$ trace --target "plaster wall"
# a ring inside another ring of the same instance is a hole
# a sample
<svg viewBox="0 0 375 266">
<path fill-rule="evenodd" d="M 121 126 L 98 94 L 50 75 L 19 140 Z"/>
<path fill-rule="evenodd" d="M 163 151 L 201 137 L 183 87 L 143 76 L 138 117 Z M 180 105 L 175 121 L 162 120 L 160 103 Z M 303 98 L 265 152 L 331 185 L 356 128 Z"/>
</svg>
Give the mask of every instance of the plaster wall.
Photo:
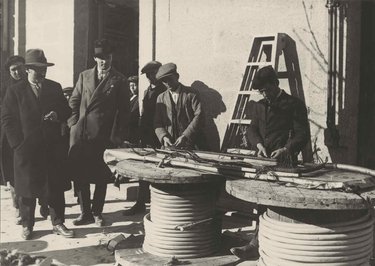
<svg viewBox="0 0 375 266">
<path fill-rule="evenodd" d="M 26 3 L 26 50 L 32 48 L 40 48 L 44 50 L 47 60 L 55 64 L 55 66 L 49 67 L 47 73 L 47 78 L 54 80 L 61 83 L 62 87 L 69 87 L 73 86 L 73 54 L 74 18 L 74 0 L 66 0 L 62 1 L 56 0 L 28 0 Z"/>
<path fill-rule="evenodd" d="M 156 59 L 163 63 L 172 62 L 177 64 L 181 83 L 210 91 L 212 96 L 205 100 L 205 107 L 213 118 L 221 143 L 224 136 L 226 127 L 231 118 L 237 94 L 241 84 L 254 36 L 262 36 L 273 35 L 277 33 L 286 33 L 295 41 L 299 58 L 305 101 L 308 108 L 312 140 L 320 150 L 319 154 L 324 159 L 330 156 L 327 148 L 324 144 L 324 137 L 323 132 L 326 120 L 326 98 L 327 76 L 328 42 L 328 14 L 325 0 L 286 0 L 282 1 L 274 0 L 187 0 L 183 1 L 157 0 L 156 5 L 156 43 L 155 47 Z M 140 33 L 140 67 L 148 61 L 151 50 L 149 36 L 150 29 L 142 29 Z M 141 23 L 146 21 L 150 22 L 152 18 L 152 12 L 140 12 L 140 22 L 141 28 L 151 23 Z M 140 10 L 150 10 L 151 1 L 140 0 Z M 282 88 L 288 91 L 288 87 L 281 83 Z M 217 142 L 210 145 L 216 146 Z"/>
</svg>

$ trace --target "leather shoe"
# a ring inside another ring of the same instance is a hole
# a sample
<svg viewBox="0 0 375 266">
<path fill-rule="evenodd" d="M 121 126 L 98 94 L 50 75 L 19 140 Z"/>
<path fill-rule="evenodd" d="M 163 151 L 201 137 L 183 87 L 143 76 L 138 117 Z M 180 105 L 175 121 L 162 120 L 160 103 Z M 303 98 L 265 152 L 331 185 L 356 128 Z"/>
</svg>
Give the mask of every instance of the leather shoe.
<svg viewBox="0 0 375 266">
<path fill-rule="evenodd" d="M 100 227 L 103 226 L 104 226 L 105 222 L 101 214 L 97 215 L 94 215 L 95 224 Z"/>
<path fill-rule="evenodd" d="M 255 259 L 259 258 L 259 254 L 258 247 L 252 244 L 250 244 L 240 247 L 235 247 L 230 249 L 231 253 L 239 258 L 243 260 Z"/>
<path fill-rule="evenodd" d="M 94 217 L 90 214 L 91 215 L 87 215 L 81 214 L 77 219 L 73 220 L 73 223 L 75 226 L 82 225 L 90 224 L 95 222 Z"/>
<path fill-rule="evenodd" d="M 33 229 L 33 227 L 23 227 L 22 236 L 21 234 L 22 239 L 26 240 L 30 240 L 32 235 Z"/>
<path fill-rule="evenodd" d="M 46 205 L 41 205 L 40 208 L 40 214 L 44 219 L 48 219 L 47 218 L 49 214 L 49 207 Z"/>
<path fill-rule="evenodd" d="M 69 229 L 63 224 L 59 224 L 54 226 L 53 227 L 53 233 L 59 235 L 64 236 L 62 237 L 70 238 L 74 237 L 74 231 Z"/>
<path fill-rule="evenodd" d="M 145 212 L 146 208 L 145 204 L 143 203 L 136 203 L 136 204 L 132 206 L 132 207 L 128 209 L 123 211 L 123 215 L 125 216 L 129 216 Z"/>
</svg>

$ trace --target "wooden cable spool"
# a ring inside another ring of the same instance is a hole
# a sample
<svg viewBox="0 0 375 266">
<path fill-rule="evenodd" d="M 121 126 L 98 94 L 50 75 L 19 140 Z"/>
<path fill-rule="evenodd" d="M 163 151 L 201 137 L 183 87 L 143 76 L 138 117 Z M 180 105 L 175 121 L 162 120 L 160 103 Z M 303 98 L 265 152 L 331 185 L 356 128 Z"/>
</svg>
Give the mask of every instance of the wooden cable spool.
<svg viewBox="0 0 375 266">
<path fill-rule="evenodd" d="M 260 218 L 259 238 L 261 259 L 259 261 L 259 265 L 286 265 L 290 266 L 299 265 L 321 265 L 340 266 L 367 265 L 372 254 L 373 234 L 373 218 L 368 214 L 358 218 L 348 221 L 344 221 L 336 223 L 320 224 L 292 223 L 274 220 L 265 212 Z"/>
<path fill-rule="evenodd" d="M 215 192 L 205 185 L 199 184 L 181 187 L 161 185 L 154 184 L 150 187 L 151 197 L 150 213 L 144 217 L 145 237 L 143 249 L 151 254 L 163 257 L 190 258 L 196 258 L 210 255 L 217 252 L 221 229 L 220 225 L 216 223 L 214 209 Z M 201 220 L 209 222 L 200 223 Z M 194 223 L 199 224 L 194 227 Z M 185 230 L 184 225 L 187 225 Z"/>
</svg>

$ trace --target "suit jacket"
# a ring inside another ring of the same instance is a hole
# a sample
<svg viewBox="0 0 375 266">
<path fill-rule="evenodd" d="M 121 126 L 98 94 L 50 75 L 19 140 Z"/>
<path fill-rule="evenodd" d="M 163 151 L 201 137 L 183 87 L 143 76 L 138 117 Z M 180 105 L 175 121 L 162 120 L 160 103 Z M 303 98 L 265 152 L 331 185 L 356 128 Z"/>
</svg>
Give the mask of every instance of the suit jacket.
<svg viewBox="0 0 375 266">
<path fill-rule="evenodd" d="M 39 98 L 36 97 L 30 85 L 27 81 L 23 81 L 8 89 L 3 103 L 1 116 L 2 120 L 2 125 L 8 138 L 9 144 L 14 151 L 14 182 L 16 194 L 25 197 L 44 197 L 56 190 L 69 189 L 70 187 L 64 171 L 67 152 L 68 147 L 64 145 L 61 134 L 61 124 L 58 122 L 44 121 L 43 117 L 51 111 L 56 111 L 59 121 L 64 121 L 70 116 L 71 112 L 66 99 L 63 94 L 61 85 L 51 80 L 45 79 L 42 84 L 41 90 Z"/>
<path fill-rule="evenodd" d="M 143 145 L 148 145 L 152 147 L 160 148 L 161 145 L 155 133 L 154 128 L 154 118 L 155 114 L 157 97 L 166 90 L 166 87 L 161 83 L 154 88 L 148 87 L 144 94 L 143 101 L 143 111 L 141 117 L 141 137 Z"/>
<path fill-rule="evenodd" d="M 199 97 L 197 93 L 189 87 L 180 84 L 180 93 L 176 106 L 174 103 L 168 90 L 159 95 L 157 99 L 154 122 L 155 132 L 161 144 L 164 136 L 168 136 L 172 142 L 176 141 L 177 137 L 184 135 L 188 140 L 186 148 L 194 148 L 203 126 L 204 118 Z M 173 110 L 175 105 L 176 112 Z M 176 117 L 173 116 L 175 112 Z"/>
<path fill-rule="evenodd" d="M 124 76 L 112 67 L 106 77 L 99 83 L 97 80 L 97 67 L 81 72 L 68 104 L 72 109 L 72 115 L 68 121 L 68 125 L 71 129 L 70 136 L 70 149 L 69 154 L 72 164 L 72 178 L 87 179 L 93 183 L 98 183 L 106 181 L 110 181 L 111 172 L 103 160 L 103 153 L 106 148 L 112 148 L 126 138 L 128 128 L 129 116 L 129 89 L 128 84 Z"/>
<path fill-rule="evenodd" d="M 250 101 L 248 113 L 251 123 L 248 129 L 247 135 L 250 142 L 255 148 L 257 143 L 262 143 L 269 154 L 273 151 L 280 148 L 285 147 L 293 154 L 301 151 L 308 141 L 310 135 L 307 114 L 307 110 L 305 105 L 301 100 L 282 91 L 281 95 L 270 106 L 264 98 L 258 102 Z"/>
</svg>

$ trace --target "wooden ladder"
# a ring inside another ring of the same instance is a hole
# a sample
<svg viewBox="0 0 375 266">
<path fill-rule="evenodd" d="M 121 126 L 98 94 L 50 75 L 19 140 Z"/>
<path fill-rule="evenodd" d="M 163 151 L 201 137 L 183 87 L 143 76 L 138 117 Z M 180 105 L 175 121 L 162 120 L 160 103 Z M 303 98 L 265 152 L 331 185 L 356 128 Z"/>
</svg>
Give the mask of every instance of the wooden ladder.
<svg viewBox="0 0 375 266">
<path fill-rule="evenodd" d="M 259 98 L 259 93 L 252 90 L 252 81 L 258 69 L 269 65 L 274 68 L 278 76 L 281 85 L 287 79 L 291 95 L 295 96 L 305 101 L 296 45 L 293 39 L 286 34 L 281 33 L 271 36 L 263 36 L 254 38 L 248 61 L 246 65 L 245 72 L 237 98 L 233 114 L 225 134 L 221 150 L 223 152 L 232 152 L 250 154 L 252 153 L 245 136 L 247 128 L 251 121 L 247 116 L 247 109 L 251 96 Z M 309 144 L 303 153 L 304 160 L 308 161 L 312 160 L 311 143 Z M 284 54 L 285 66 L 286 70 L 279 71 L 279 59 Z"/>
</svg>

